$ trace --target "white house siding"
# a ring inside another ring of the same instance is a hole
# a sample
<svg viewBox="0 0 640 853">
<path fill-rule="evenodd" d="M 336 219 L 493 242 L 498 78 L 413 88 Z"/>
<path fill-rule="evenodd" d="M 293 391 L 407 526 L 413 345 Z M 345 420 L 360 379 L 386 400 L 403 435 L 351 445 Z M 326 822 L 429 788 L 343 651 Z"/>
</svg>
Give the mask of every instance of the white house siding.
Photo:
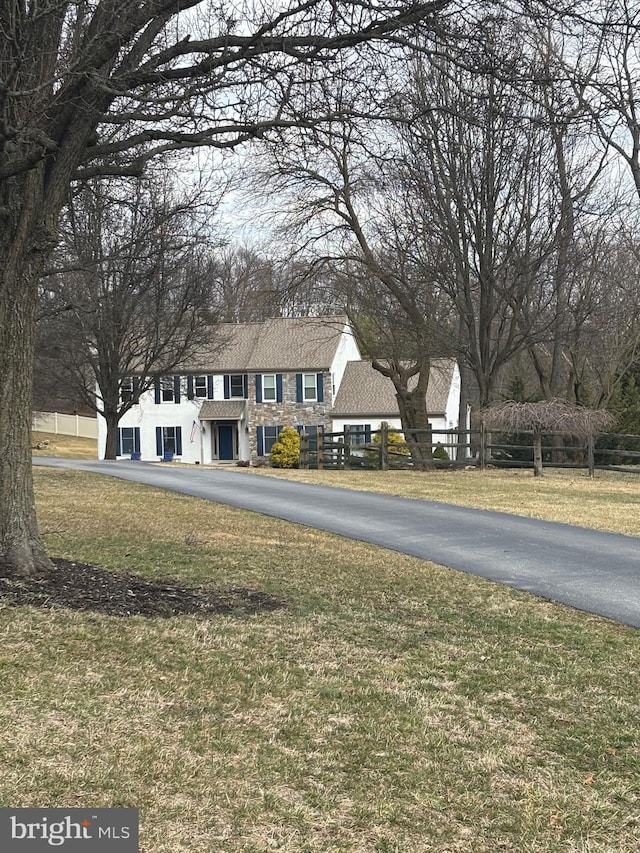
<svg viewBox="0 0 640 853">
<path fill-rule="evenodd" d="M 361 355 L 351 327 L 347 324 L 344 328 L 338 344 L 334 358 L 330 367 L 331 380 L 334 400 L 343 378 L 347 363 L 350 361 L 357 361 L 361 359 Z"/>
<path fill-rule="evenodd" d="M 390 429 L 402 433 L 402 426 L 400 418 L 375 416 L 376 417 L 355 416 L 351 417 L 337 418 L 332 421 L 332 432 L 343 432 L 346 426 L 352 427 L 359 425 L 368 427 L 373 431 L 380 430 L 382 422 L 386 422 Z M 449 440 L 445 435 L 440 434 L 440 431 L 448 429 L 446 416 L 430 416 L 430 422 L 433 428 L 433 438 L 434 444 L 439 441 L 444 443 Z"/>
<path fill-rule="evenodd" d="M 461 382 L 460 371 L 457 362 L 453 369 L 453 373 L 447 401 L 445 415 L 448 429 L 455 429 L 458 427 L 459 413 Z"/>
<path fill-rule="evenodd" d="M 180 427 L 182 438 L 182 455 L 174 457 L 182 462 L 201 463 L 211 462 L 211 438 L 206 431 L 202 433 L 198 415 L 202 400 L 188 400 L 186 396 L 186 382 L 182 382 L 181 403 L 167 402 L 155 403 L 153 389 L 143 394 L 139 404 L 132 407 L 120 420 L 118 428 L 133 427 L 140 427 L 140 449 L 141 459 L 145 461 L 159 461 L 156 445 L 156 427 Z M 106 442 L 106 427 L 103 418 L 99 418 L 98 451 L 99 457 L 103 459 Z M 194 421 L 197 426 L 192 437 Z M 129 454 L 118 458 L 129 458 Z"/>
</svg>

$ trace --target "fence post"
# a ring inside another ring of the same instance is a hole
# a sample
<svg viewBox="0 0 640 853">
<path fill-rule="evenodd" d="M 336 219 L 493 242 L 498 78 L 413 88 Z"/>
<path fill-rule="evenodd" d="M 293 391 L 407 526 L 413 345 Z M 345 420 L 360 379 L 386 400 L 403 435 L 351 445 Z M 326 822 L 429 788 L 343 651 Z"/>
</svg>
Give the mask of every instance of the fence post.
<svg viewBox="0 0 640 853">
<path fill-rule="evenodd" d="M 380 470 L 388 470 L 389 466 L 388 443 L 388 423 L 383 421 L 380 425 Z"/>
<path fill-rule="evenodd" d="M 350 469 L 351 465 L 351 441 L 350 426 L 346 424 L 344 425 L 343 438 L 344 443 L 343 448 L 343 463 L 345 469 Z"/>
<path fill-rule="evenodd" d="M 299 464 L 301 469 L 309 469 L 309 438 L 306 432 L 307 431 L 303 431 L 300 438 L 300 460 Z"/>
<path fill-rule="evenodd" d="M 588 439 L 587 449 L 588 459 L 588 476 L 592 479 L 595 475 L 595 465 L 594 442 L 594 438 L 593 434 L 589 434 Z"/>
<path fill-rule="evenodd" d="M 319 470 L 323 468 L 324 464 L 324 428 L 321 424 L 317 428 L 317 469 Z"/>
<path fill-rule="evenodd" d="M 487 460 L 487 434 L 485 424 L 481 422 L 480 429 L 480 442 L 479 455 L 480 467 L 482 471 L 486 470 Z"/>
</svg>

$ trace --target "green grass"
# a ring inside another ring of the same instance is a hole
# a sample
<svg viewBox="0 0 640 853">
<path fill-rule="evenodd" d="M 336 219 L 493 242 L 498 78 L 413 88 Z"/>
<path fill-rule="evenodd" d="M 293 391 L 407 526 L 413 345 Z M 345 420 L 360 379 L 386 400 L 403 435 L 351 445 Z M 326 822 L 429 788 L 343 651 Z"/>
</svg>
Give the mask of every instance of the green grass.
<svg viewBox="0 0 640 853">
<path fill-rule="evenodd" d="M 403 555 L 182 496 L 91 475 L 36 469 L 39 514 L 50 553 L 145 574 L 260 588 L 286 597 L 288 608 L 259 616 L 125 620 L 66 611 L 0 607 L 0 676 L 4 688 L 0 712 L 0 797 L 3 805 L 136 806 L 141 808 L 142 850 L 148 853 L 279 850 L 288 853 L 469 853 L 573 851 L 637 853 L 640 824 L 639 688 L 640 640 L 636 631 Z"/>
</svg>

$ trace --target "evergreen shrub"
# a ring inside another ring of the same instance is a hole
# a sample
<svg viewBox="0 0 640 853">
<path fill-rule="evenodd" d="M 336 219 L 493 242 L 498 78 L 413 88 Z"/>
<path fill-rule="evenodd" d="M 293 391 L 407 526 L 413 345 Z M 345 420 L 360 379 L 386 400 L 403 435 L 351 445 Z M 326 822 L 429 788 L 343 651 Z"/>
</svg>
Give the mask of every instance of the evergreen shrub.
<svg viewBox="0 0 640 853">
<path fill-rule="evenodd" d="M 296 429 L 292 427 L 284 427 L 279 434 L 278 439 L 273 445 L 270 454 L 271 465 L 277 468 L 296 468 L 299 466 L 300 452 L 300 437 Z"/>
</svg>

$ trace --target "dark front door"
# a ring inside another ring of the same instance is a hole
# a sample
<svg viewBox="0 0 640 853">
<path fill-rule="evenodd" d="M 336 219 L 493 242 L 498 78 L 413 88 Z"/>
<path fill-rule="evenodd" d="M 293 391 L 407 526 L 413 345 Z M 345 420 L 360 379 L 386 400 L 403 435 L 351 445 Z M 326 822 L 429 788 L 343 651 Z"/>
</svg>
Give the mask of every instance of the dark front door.
<svg viewBox="0 0 640 853">
<path fill-rule="evenodd" d="M 234 460 L 234 434 L 235 426 L 230 423 L 218 424 L 218 433 L 219 455 L 219 460 Z"/>
</svg>

